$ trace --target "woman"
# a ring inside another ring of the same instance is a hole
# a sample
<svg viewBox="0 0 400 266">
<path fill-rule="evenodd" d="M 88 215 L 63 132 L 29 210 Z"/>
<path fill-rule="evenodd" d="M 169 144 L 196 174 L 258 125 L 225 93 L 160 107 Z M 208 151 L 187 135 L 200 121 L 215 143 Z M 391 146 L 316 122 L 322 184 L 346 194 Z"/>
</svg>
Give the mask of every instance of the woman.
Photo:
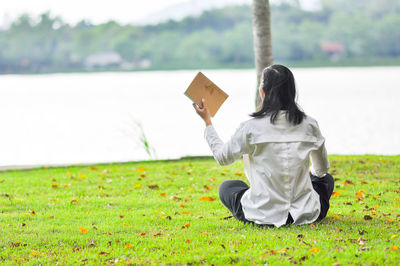
<svg viewBox="0 0 400 266">
<path fill-rule="evenodd" d="M 232 213 L 235 218 L 246 223 L 274 226 L 278 227 L 289 224 L 299 225 L 312 223 L 323 219 L 326 215 L 329 208 L 329 200 L 334 188 L 334 181 L 332 176 L 328 174 L 329 164 L 325 144 L 325 140 L 320 131 L 316 120 L 306 115 L 301 111 L 296 103 L 296 89 L 293 75 L 287 67 L 280 65 L 273 65 L 264 69 L 261 79 L 259 91 L 263 102 L 260 110 L 250 115 L 254 118 L 242 123 L 228 142 L 224 144 L 213 127 L 206 103 L 203 98 L 203 108 L 193 105 L 196 111 L 206 124 L 205 137 L 211 149 L 215 159 L 220 165 L 229 165 L 243 156 L 245 172 L 251 186 L 240 180 L 229 180 L 222 182 L 219 188 L 219 196 L 222 202 Z M 310 168 L 310 157 L 312 164 Z"/>
</svg>

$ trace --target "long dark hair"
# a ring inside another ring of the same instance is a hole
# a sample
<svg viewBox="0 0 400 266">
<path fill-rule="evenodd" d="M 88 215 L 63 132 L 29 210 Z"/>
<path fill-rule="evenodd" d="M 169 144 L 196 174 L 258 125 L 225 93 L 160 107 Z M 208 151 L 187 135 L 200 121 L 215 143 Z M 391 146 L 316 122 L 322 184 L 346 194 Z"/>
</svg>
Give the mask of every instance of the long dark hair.
<svg viewBox="0 0 400 266">
<path fill-rule="evenodd" d="M 263 70 L 262 77 L 260 82 L 265 95 L 262 105 L 259 111 L 257 111 L 249 115 L 256 118 L 258 117 L 262 117 L 266 115 L 270 115 L 270 120 L 273 125 L 279 111 L 280 110 L 286 110 L 286 119 L 291 123 L 295 125 L 300 124 L 306 116 L 304 112 L 300 110 L 300 109 L 296 102 L 296 92 L 294 76 L 288 68 L 282 65 L 275 64 L 268 67 Z"/>
</svg>

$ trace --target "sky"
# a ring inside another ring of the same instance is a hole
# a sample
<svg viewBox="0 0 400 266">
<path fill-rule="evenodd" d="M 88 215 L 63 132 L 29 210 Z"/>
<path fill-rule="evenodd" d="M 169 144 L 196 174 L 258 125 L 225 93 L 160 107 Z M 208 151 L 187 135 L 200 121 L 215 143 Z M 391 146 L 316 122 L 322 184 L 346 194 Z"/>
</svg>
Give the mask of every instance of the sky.
<svg viewBox="0 0 400 266">
<path fill-rule="evenodd" d="M 66 22 L 70 24 L 75 24 L 83 19 L 87 20 L 93 24 L 97 24 L 106 22 L 110 20 L 114 20 L 122 24 L 132 23 L 136 23 L 147 19 L 149 15 L 158 14 L 162 13 L 165 8 L 184 3 L 193 2 L 193 0 L 101 0 L 7 0 L 0 0 L 0 28 L 5 28 L 13 21 L 22 14 L 26 13 L 36 18 L 43 13 L 49 11 L 52 16 L 60 16 Z M 203 5 L 212 5 L 212 3 L 251 3 L 252 0 L 199 0 Z M 303 7 L 313 6 L 320 0 L 299 0 Z M 270 2 L 277 2 L 285 0 L 270 0 Z M 203 3 L 207 1 L 209 4 Z"/>
<path fill-rule="evenodd" d="M 149 14 L 161 10 L 166 7 L 175 4 L 190 1 L 188 0 L 114 0 L 110 1 L 100 0 L 9 0 L 1 0 L 0 9 L 0 26 L 4 26 L 23 13 L 27 13 L 34 16 L 34 17 L 44 12 L 49 11 L 53 15 L 61 16 L 65 22 L 75 23 L 84 19 L 88 19 L 92 23 L 96 24 L 105 22 L 112 19 L 125 24 L 143 18 Z"/>
</svg>

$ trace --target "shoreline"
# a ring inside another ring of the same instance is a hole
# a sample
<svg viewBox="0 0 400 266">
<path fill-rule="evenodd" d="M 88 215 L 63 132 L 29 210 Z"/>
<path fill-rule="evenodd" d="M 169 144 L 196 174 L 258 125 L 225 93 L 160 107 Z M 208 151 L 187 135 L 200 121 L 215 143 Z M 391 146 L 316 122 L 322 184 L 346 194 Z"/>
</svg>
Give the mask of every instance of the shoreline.
<svg viewBox="0 0 400 266">
<path fill-rule="evenodd" d="M 86 167 L 94 166 L 115 165 L 147 163 L 161 163 L 181 161 L 204 160 L 212 160 L 214 156 L 185 156 L 180 158 L 170 159 L 162 159 L 130 161 L 110 162 L 104 162 L 82 163 L 76 163 L 54 164 L 42 164 L 22 165 L 18 165 L 0 166 L 0 172 L 14 171 L 35 170 L 39 169 L 56 168 L 64 168 L 77 167 L 88 166 Z M 400 154 L 394 155 L 372 154 L 331 154 L 327 157 L 367 157 L 365 158 L 374 157 L 394 157 L 400 157 Z"/>
</svg>

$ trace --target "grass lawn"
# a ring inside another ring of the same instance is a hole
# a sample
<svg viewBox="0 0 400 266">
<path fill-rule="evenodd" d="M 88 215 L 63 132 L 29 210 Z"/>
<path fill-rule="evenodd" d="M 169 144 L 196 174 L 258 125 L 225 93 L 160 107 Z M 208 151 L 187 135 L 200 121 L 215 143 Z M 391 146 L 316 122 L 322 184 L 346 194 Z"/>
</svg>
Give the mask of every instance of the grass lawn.
<svg viewBox="0 0 400 266">
<path fill-rule="evenodd" d="M 243 224 L 230 217 L 229 212 L 218 199 L 218 186 L 224 179 L 244 179 L 241 161 L 227 167 L 220 167 L 211 159 L 145 162 L 13 171 L 0 172 L 0 264 L 26 263 L 31 264 L 154 264 L 159 263 L 182 264 L 297 264 L 371 264 L 400 265 L 400 177 L 400 156 L 330 156 L 331 172 L 336 179 L 335 190 L 328 215 L 322 222 L 311 225 L 264 228 Z"/>
</svg>

